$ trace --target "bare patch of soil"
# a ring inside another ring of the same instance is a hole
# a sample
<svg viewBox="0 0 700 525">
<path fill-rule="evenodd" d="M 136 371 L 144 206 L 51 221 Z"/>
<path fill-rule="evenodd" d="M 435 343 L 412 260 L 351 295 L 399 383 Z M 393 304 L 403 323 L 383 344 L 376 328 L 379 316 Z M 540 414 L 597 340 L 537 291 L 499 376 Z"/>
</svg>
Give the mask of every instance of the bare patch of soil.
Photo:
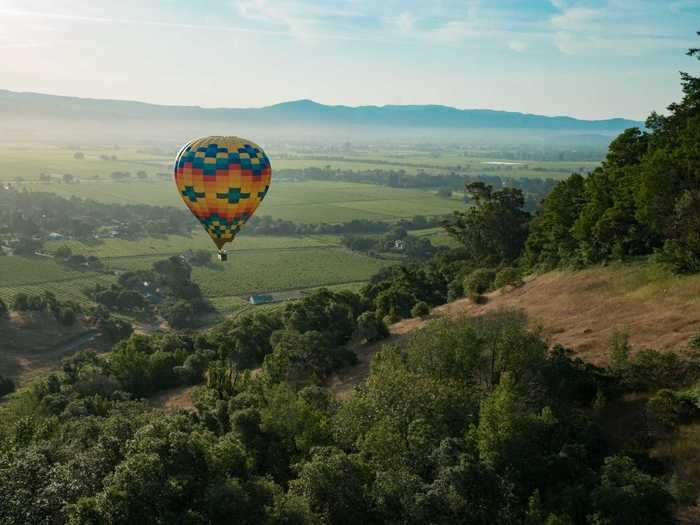
<svg viewBox="0 0 700 525">
<path fill-rule="evenodd" d="M 149 403 L 156 408 L 161 408 L 168 412 L 173 412 L 180 409 L 193 409 L 193 404 L 192 395 L 194 386 L 180 386 L 161 392 L 150 398 Z"/>
<path fill-rule="evenodd" d="M 80 349 L 91 348 L 100 351 L 105 349 L 94 330 L 79 321 L 69 327 L 61 325 L 50 315 L 32 312 L 19 314 L 13 313 L 10 319 L 0 320 L 0 373 L 18 380 L 20 384 L 56 366 L 62 358 Z"/>
</svg>

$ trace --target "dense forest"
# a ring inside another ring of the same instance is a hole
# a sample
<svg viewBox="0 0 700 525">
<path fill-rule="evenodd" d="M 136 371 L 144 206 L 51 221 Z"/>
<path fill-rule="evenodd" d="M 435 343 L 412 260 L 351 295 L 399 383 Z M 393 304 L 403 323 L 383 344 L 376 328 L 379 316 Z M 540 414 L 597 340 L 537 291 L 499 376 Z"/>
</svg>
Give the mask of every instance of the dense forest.
<svg viewBox="0 0 700 525">
<path fill-rule="evenodd" d="M 561 266 L 581 266 L 618 259 L 652 255 L 680 272 L 700 271 L 700 79 L 683 74 L 684 100 L 670 106 L 668 116 L 651 115 L 644 130 L 627 130 L 612 143 L 604 164 L 585 179 L 576 173 L 556 186 L 536 213 L 526 210 L 523 190 L 472 181 L 465 186 L 473 205 L 445 222 L 445 227 L 461 246 L 436 253 L 428 260 L 382 270 L 358 293 L 322 290 L 277 309 L 238 316 L 208 330 L 146 335 L 122 333 L 108 356 L 83 351 L 65 360 L 61 368 L 15 393 L 0 408 L 0 524 L 225 524 L 290 524 L 661 525 L 675 523 L 674 510 L 695 503 L 700 486 L 677 467 L 652 456 L 653 445 L 669 438 L 680 425 L 700 419 L 700 334 L 690 341 L 687 354 L 632 349 L 623 333 L 613 338 L 606 368 L 585 363 L 564 346 L 551 347 L 519 311 L 502 311 L 471 319 L 433 321 L 412 335 L 404 346 L 386 345 L 374 358 L 369 375 L 348 400 L 335 399 L 323 385 L 335 371 L 356 362 L 350 345 L 380 341 L 387 336 L 387 324 L 402 317 L 427 315 L 430 307 L 467 294 L 477 302 L 490 287 L 518 285 L 524 272 Z M 192 408 L 168 412 L 151 408 L 147 396 L 177 386 L 195 385 Z M 163 284 L 170 299 L 184 298 L 180 286 L 190 271 L 185 263 L 169 259 L 146 276 Z M 617 432 L 613 430 L 629 395 L 637 401 L 634 423 Z M 114 300 L 136 283 L 144 275 L 132 275 L 120 281 Z"/>
<path fill-rule="evenodd" d="M 700 359 L 648 351 L 631 356 L 624 338 L 617 340 L 615 365 L 605 370 L 584 363 L 562 347 L 550 349 L 540 335 L 527 330 L 524 315 L 510 311 L 464 321 L 436 321 L 415 335 L 404 349 L 388 346 L 376 357 L 366 383 L 347 401 L 337 401 L 320 385 L 333 370 L 352 362 L 352 355 L 341 347 L 351 337 L 381 337 L 357 311 L 359 296 L 319 291 L 318 296 L 288 306 L 280 313 L 258 313 L 245 320 L 233 320 L 207 333 L 134 336 L 116 345 L 108 359 L 86 351 L 64 361 L 62 369 L 17 395 L 4 409 L 0 445 L 0 523 L 161 523 L 321 523 L 620 524 L 671 524 L 673 508 L 694 501 L 696 489 L 646 453 L 651 443 L 668 435 L 675 426 L 699 415 L 700 392 L 697 382 Z M 624 392 L 656 392 L 648 402 L 641 427 L 626 430 L 622 445 L 603 430 L 611 407 Z M 141 398 L 161 389 L 202 382 L 195 394 L 194 409 L 167 414 L 151 409 Z"/>
</svg>

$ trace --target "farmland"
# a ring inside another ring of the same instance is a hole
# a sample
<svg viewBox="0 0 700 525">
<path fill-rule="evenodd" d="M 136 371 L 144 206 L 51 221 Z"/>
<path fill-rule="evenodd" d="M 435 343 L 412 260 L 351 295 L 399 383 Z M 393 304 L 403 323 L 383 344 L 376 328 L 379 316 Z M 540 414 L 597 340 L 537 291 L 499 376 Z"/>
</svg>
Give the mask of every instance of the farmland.
<svg viewBox="0 0 700 525">
<path fill-rule="evenodd" d="M 0 149 L 0 179 L 31 191 L 45 191 L 68 197 L 75 196 L 105 203 L 142 204 L 181 207 L 182 203 L 169 175 L 174 146 L 155 148 L 136 146 L 81 147 L 77 146 L 2 145 Z M 215 263 L 193 269 L 193 277 L 220 312 L 231 312 L 244 306 L 246 295 L 251 293 L 296 290 L 364 282 L 379 269 L 396 261 L 371 257 L 343 250 L 337 236 L 326 235 L 277 237 L 248 235 L 244 233 L 235 241 L 228 264 Z M 258 214 L 305 224 L 335 223 L 361 219 L 393 222 L 418 215 L 435 216 L 448 214 L 464 206 L 459 192 L 448 198 L 440 197 L 433 191 L 348 182 L 315 180 L 299 181 L 282 179 L 275 181 Z M 84 291 L 98 282 L 108 284 L 116 279 L 114 271 L 150 268 L 154 261 L 193 249 L 213 250 L 210 240 L 197 226 L 193 217 L 194 232 L 188 237 L 176 236 L 151 237 L 138 240 L 109 239 L 84 243 L 72 240 L 46 242 L 45 250 L 52 253 L 61 245 L 67 245 L 74 254 L 98 256 L 105 265 L 105 273 L 83 272 L 70 269 L 49 258 L 20 258 L 12 256 L 0 257 L 0 297 L 7 301 L 20 291 L 31 293 L 49 290 L 60 298 L 86 302 Z M 275 159 L 274 151 L 270 152 L 276 170 L 313 167 L 350 170 L 403 170 L 407 173 L 445 174 L 453 170 L 465 174 L 484 174 L 511 177 L 563 177 L 569 172 L 591 169 L 596 163 L 576 162 L 526 162 L 499 165 L 487 159 L 467 157 L 456 151 L 436 153 L 408 150 L 390 154 L 375 150 L 357 151 L 336 157 L 315 153 L 286 153 Z M 413 233 L 429 237 L 434 244 L 450 244 L 441 229 Z M 115 180 L 114 172 L 131 174 L 126 180 Z"/>
<path fill-rule="evenodd" d="M 1 145 L 0 150 L 0 181 L 10 182 L 31 191 L 46 191 L 69 197 L 74 196 L 106 203 L 183 206 L 170 178 L 170 166 L 175 148 L 171 146 L 158 149 L 135 146 L 82 148 L 76 145 L 68 147 L 29 145 Z M 392 188 L 380 185 L 318 180 L 297 181 L 278 179 L 273 184 L 267 198 L 257 213 L 300 223 L 344 222 L 356 219 L 390 220 L 417 215 L 443 215 L 463 206 L 459 195 L 442 199 L 434 191 Z M 360 171 L 365 170 L 402 170 L 408 173 L 484 175 L 518 178 L 563 178 L 573 171 L 587 172 L 599 163 L 586 161 L 501 161 L 476 157 L 466 157 L 458 151 L 434 153 L 408 150 L 401 154 L 379 151 L 358 151 L 335 157 L 320 154 L 306 155 L 283 153 L 278 160 L 273 149 L 270 153 L 275 172 L 312 167 Z M 128 178 L 119 181 L 112 176 L 116 173 L 128 174 Z"/>
<path fill-rule="evenodd" d="M 370 257 L 347 251 L 339 246 L 337 237 L 331 236 L 298 237 L 248 236 L 243 235 L 237 240 L 226 265 L 214 261 L 206 266 L 193 268 L 193 280 L 200 285 L 204 293 L 222 313 L 230 312 L 244 306 L 248 293 L 273 292 L 364 282 L 378 270 L 393 261 Z M 169 236 L 132 241 L 112 239 L 86 244 L 76 241 L 52 241 L 46 243 L 46 249 L 51 252 L 63 245 L 68 246 L 73 253 L 98 256 L 108 269 L 105 273 L 83 272 L 69 269 L 51 258 L 6 256 L 0 258 L 0 298 L 9 302 L 18 292 L 37 293 L 46 290 L 53 292 L 62 300 L 89 301 L 84 291 L 99 282 L 104 285 L 115 281 L 114 271 L 147 269 L 157 260 L 192 249 L 213 250 L 210 239 L 201 231 L 189 237 Z"/>
<path fill-rule="evenodd" d="M 600 163 L 591 161 L 554 161 L 502 159 L 472 155 L 456 149 L 441 151 L 418 151 L 411 149 L 402 150 L 392 146 L 385 148 L 347 151 L 340 155 L 305 152 L 299 153 L 283 148 L 279 152 L 273 147 L 266 148 L 275 170 L 298 169 L 313 167 L 358 171 L 377 169 L 403 170 L 411 175 L 420 172 L 438 174 L 453 171 L 469 173 L 487 173 L 512 177 L 543 177 L 562 178 L 574 171 L 591 170 Z M 96 177 L 106 179 L 115 171 L 127 171 L 134 173 L 142 170 L 151 176 L 157 173 L 169 173 L 171 163 L 178 149 L 175 145 L 154 149 L 137 146 L 82 147 L 78 145 L 60 146 L 21 144 L 2 144 L 0 148 L 0 180 L 12 181 L 19 177 L 27 181 L 37 181 L 42 173 L 59 176 L 69 173 L 84 180 Z M 77 152 L 82 153 L 82 159 L 73 158 Z"/>
<path fill-rule="evenodd" d="M 419 190 L 399 189 L 367 184 L 317 181 L 301 182 L 278 181 L 274 183 L 267 197 L 258 210 L 257 215 L 266 215 L 299 223 L 344 222 L 356 219 L 393 220 L 418 214 L 431 215 L 443 215 L 461 207 L 462 203 L 458 198 L 444 199 L 433 193 Z M 86 181 L 78 184 L 40 183 L 25 184 L 29 190 L 53 192 L 68 197 L 72 196 L 93 199 L 99 202 L 112 203 L 144 204 L 181 207 L 182 203 L 173 184 L 169 181 L 140 181 L 120 182 L 106 181 Z"/>
</svg>

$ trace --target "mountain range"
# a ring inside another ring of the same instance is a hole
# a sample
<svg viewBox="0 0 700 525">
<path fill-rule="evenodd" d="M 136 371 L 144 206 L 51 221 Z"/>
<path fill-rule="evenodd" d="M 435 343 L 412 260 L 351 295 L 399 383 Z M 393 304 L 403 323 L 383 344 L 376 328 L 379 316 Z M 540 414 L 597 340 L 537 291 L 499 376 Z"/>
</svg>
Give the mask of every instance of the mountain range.
<svg viewBox="0 0 700 525">
<path fill-rule="evenodd" d="M 322 135 L 327 131 L 339 132 L 365 130 L 369 132 L 400 130 L 404 133 L 421 129 L 456 133 L 482 130 L 487 133 L 532 131 L 547 134 L 591 134 L 609 137 L 628 127 L 641 126 L 641 122 L 619 118 L 600 120 L 585 120 L 564 116 L 547 116 L 515 112 L 479 109 L 462 109 L 439 105 L 396 105 L 351 107 L 342 105 L 325 105 L 309 100 L 296 100 L 259 108 L 205 108 L 197 106 L 161 105 L 129 101 L 82 98 L 0 90 L 0 130 L 11 136 L 22 131 L 32 131 L 35 136 L 37 122 L 45 123 L 49 128 L 51 123 L 68 122 L 72 125 L 65 132 L 72 136 L 82 127 L 91 134 L 97 129 L 125 133 L 127 127 L 142 132 L 155 126 L 177 135 L 193 129 L 216 133 L 234 132 L 242 128 L 267 131 L 296 130 Z"/>
</svg>

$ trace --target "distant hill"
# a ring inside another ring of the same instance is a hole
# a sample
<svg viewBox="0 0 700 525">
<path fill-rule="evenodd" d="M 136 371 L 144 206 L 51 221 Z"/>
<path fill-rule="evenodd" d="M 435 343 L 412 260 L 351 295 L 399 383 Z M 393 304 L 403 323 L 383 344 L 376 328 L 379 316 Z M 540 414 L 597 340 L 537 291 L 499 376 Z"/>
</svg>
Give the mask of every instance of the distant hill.
<svg viewBox="0 0 700 525">
<path fill-rule="evenodd" d="M 423 129 L 453 133 L 466 133 L 483 130 L 490 134 L 509 132 L 537 131 L 546 135 L 563 133 L 573 135 L 604 138 L 608 140 L 623 129 L 634 126 L 642 126 L 641 122 L 617 118 L 602 120 L 583 120 L 565 116 L 553 117 L 513 112 L 475 109 L 461 109 L 438 105 L 328 106 L 308 100 L 291 101 L 260 108 L 204 108 L 196 106 L 169 106 L 130 101 L 92 99 L 0 90 L 0 130 L 8 136 L 29 133 L 34 136 L 41 133 L 38 122 L 44 123 L 48 129 L 53 129 L 52 124 L 65 120 L 74 124 L 71 128 L 61 127 L 62 134 L 94 136 L 95 132 L 122 135 L 134 132 L 139 136 L 153 132 L 153 124 L 175 136 L 195 132 L 214 133 L 235 132 L 242 129 L 252 129 L 258 132 L 276 132 L 303 131 L 305 135 L 323 134 L 332 131 L 336 134 L 363 130 L 370 133 L 407 132 Z"/>
</svg>

